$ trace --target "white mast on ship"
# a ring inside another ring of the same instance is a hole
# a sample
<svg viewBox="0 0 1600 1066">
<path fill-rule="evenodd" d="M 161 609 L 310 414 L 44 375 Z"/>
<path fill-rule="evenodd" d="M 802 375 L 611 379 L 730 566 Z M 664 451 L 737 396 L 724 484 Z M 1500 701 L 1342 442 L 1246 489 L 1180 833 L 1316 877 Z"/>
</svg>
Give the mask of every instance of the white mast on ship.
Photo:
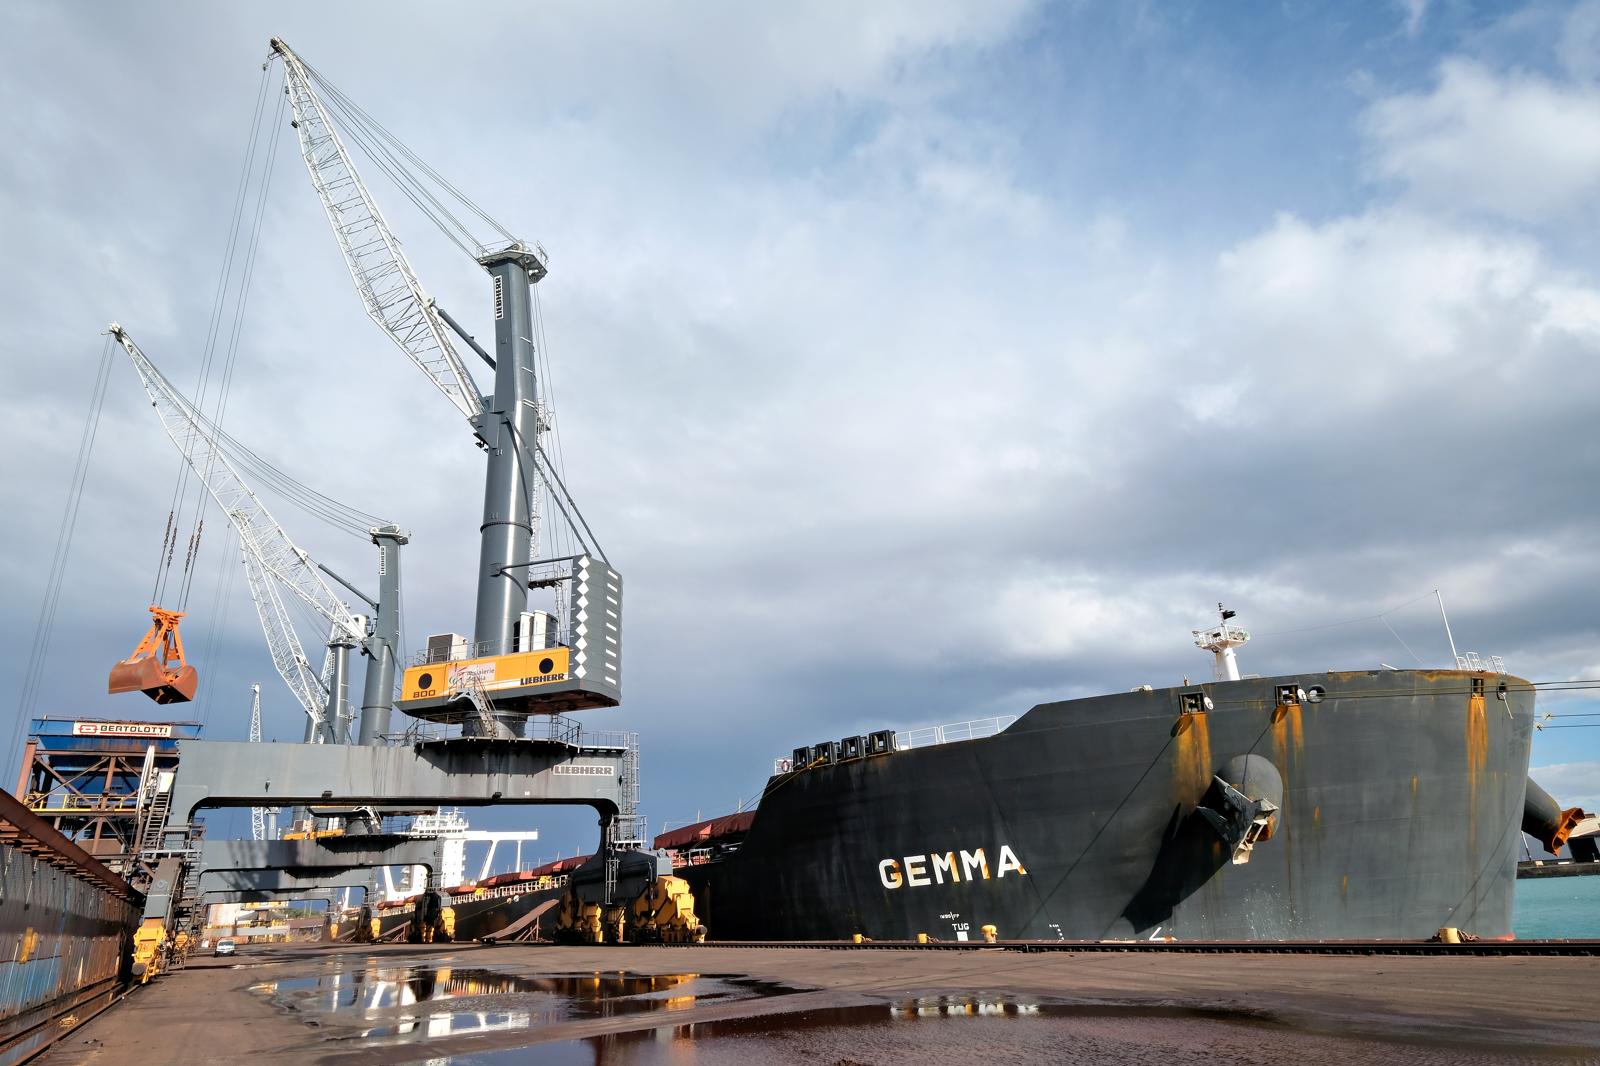
<svg viewBox="0 0 1600 1066">
<path fill-rule="evenodd" d="M 1242 627 L 1228 622 L 1236 615 L 1235 611 L 1227 609 L 1219 602 L 1218 607 L 1220 618 L 1219 624 L 1208 629 L 1192 631 L 1196 646 L 1214 654 L 1214 680 L 1220 682 L 1240 680 L 1240 674 L 1234 649 L 1250 641 L 1250 633 Z"/>
</svg>

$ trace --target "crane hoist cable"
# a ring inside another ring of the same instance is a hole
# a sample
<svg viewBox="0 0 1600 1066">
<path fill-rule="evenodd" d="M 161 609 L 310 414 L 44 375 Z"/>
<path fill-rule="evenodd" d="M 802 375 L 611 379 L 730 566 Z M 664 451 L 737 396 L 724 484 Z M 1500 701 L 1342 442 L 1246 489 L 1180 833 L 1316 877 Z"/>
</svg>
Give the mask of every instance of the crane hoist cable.
<svg viewBox="0 0 1600 1066">
<path fill-rule="evenodd" d="M 224 313 L 229 302 L 230 280 L 234 276 L 240 236 L 256 157 L 258 153 L 270 80 L 264 70 L 254 105 L 251 129 L 242 163 L 224 249 L 222 266 L 218 276 L 195 392 L 203 406 L 208 388 L 213 359 Z M 154 577 L 151 602 L 158 603 L 163 599 L 182 525 L 190 474 L 187 464 L 180 461 L 175 476 L 167 523 Z"/>
<path fill-rule="evenodd" d="M 211 417 L 212 424 L 220 427 L 225 417 L 247 310 L 265 210 L 271 185 L 272 172 L 279 138 L 269 135 L 259 176 L 255 182 L 256 200 L 236 293 L 230 333 L 222 360 L 221 377 Z M 180 610 L 186 606 L 195 571 L 194 565 L 201 542 L 205 514 L 209 497 L 203 488 L 196 488 L 198 499 L 195 509 L 195 522 L 179 595 Z M 281 96 L 277 101 L 274 124 L 268 129 L 275 129 L 287 103 Z M 207 359 L 216 360 L 216 348 L 214 339 Z M 253 144 L 262 138 L 259 126 L 252 136 Z"/>
<path fill-rule="evenodd" d="M 22 686 L 9 751 L 18 751 L 22 733 L 35 711 L 50 647 L 53 629 L 94 447 L 102 414 L 114 349 L 112 339 L 108 337 L 103 348 L 88 402 L 76 460 L 70 480 L 64 509 Z"/>
<path fill-rule="evenodd" d="M 333 648 L 358 647 L 367 634 L 365 620 L 354 614 L 327 582 L 314 560 L 291 540 L 256 493 L 221 451 L 219 441 L 205 415 L 172 386 L 121 326 L 113 323 L 109 329 L 127 352 L 168 435 L 237 532 L 244 552 L 246 574 L 275 666 L 308 715 L 308 733 L 333 740 L 329 731 L 344 724 L 343 700 L 337 702 L 337 719 L 325 714 L 329 671 L 334 660 Z M 315 672 L 287 614 L 292 605 L 303 605 L 319 613 L 333 631 L 322 673 Z"/>
<path fill-rule="evenodd" d="M 225 630 L 225 623 L 231 599 L 226 593 L 232 588 L 237 572 L 237 562 L 230 563 L 230 556 L 236 542 L 236 532 L 230 523 L 226 528 L 223 547 L 219 554 L 213 587 L 212 600 L 207 617 L 207 628 L 199 661 L 207 663 L 212 662 L 219 634 Z M 199 717 L 203 726 L 208 723 L 216 673 L 209 670 L 199 693 L 200 710 Z"/>
<path fill-rule="evenodd" d="M 340 116 L 343 128 L 361 143 L 363 150 L 431 220 L 475 262 L 488 249 L 475 235 L 384 145 L 390 146 L 458 203 L 509 242 L 516 242 L 516 236 L 459 189 L 337 87 L 318 70 L 300 57 L 299 61 L 308 76 L 322 91 L 325 103 Z M 435 206 L 432 210 L 422 204 L 421 199 Z M 470 243 L 476 250 L 467 247 L 463 242 Z"/>
</svg>

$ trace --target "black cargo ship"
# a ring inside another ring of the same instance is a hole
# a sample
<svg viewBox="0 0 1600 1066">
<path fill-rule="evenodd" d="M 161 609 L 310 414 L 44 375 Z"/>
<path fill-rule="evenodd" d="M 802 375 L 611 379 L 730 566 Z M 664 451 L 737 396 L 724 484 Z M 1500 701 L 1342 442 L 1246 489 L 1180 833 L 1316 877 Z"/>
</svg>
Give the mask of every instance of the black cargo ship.
<svg viewBox="0 0 1600 1066">
<path fill-rule="evenodd" d="M 772 776 L 753 818 L 733 837 L 681 851 L 678 873 L 694 887 L 698 911 L 712 939 L 983 938 L 1091 938 L 1271 939 L 1422 938 L 1452 926 L 1489 938 L 1511 938 L 1512 894 L 1525 810 L 1535 694 L 1529 682 L 1494 672 L 1386 670 L 1235 680 L 1039 704 L 994 736 L 899 751 L 887 732 L 798 749 L 792 768 Z M 1530 830 L 1548 837 L 1561 827 L 1542 824 L 1529 803 Z"/>
<path fill-rule="evenodd" d="M 379 940 L 421 940 L 423 927 L 433 927 L 437 939 L 464 942 L 483 940 L 504 931 L 547 900 L 559 900 L 572 873 L 591 857 L 581 856 L 545 864 L 530 870 L 497 875 L 476 883 L 423 893 L 379 904 L 376 912 L 380 922 Z M 548 922 L 541 923 L 540 936 L 550 938 L 556 926 L 554 913 Z"/>
</svg>

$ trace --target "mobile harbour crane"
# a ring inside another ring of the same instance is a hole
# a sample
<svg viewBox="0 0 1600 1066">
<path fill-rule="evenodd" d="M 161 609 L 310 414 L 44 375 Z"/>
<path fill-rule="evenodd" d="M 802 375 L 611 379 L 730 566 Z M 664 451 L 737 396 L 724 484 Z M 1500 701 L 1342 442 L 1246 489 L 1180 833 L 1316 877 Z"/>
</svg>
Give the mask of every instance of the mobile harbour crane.
<svg viewBox="0 0 1600 1066">
<path fill-rule="evenodd" d="M 539 439 L 553 424 L 539 393 L 532 286 L 547 274 L 547 257 L 540 246 L 518 240 L 405 148 L 278 38 L 272 38 L 269 58 L 283 61 L 285 85 L 304 161 L 368 315 L 466 418 L 488 459 L 473 641 L 451 635 L 434 641 L 404 672 L 398 706 L 409 715 L 433 721 L 462 723 L 466 735 L 508 739 L 525 734 L 526 716 L 617 705 L 621 696 L 621 578 L 608 564 Z M 348 132 L 491 277 L 495 352 L 485 351 L 426 293 L 358 171 L 331 111 L 342 112 Z M 563 513 L 583 550 L 575 555 L 538 559 L 541 496 L 538 485 Z M 417 168 L 505 239 L 491 246 L 479 243 L 413 172 Z M 565 639 L 549 614 L 526 611 L 529 586 L 568 585 Z M 483 396 L 450 338 L 454 332 L 494 369 L 494 392 Z"/>
</svg>

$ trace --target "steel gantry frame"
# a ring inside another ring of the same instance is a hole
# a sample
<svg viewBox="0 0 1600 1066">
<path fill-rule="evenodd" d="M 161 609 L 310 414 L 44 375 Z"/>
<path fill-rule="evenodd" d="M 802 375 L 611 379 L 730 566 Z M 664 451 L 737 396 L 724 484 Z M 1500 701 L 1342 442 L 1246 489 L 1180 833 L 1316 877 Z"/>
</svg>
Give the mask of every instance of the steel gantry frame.
<svg viewBox="0 0 1600 1066">
<path fill-rule="evenodd" d="M 197 813 L 206 809 L 277 804 L 286 806 L 369 805 L 429 808 L 499 804 L 550 804 L 590 806 L 599 814 L 601 854 L 613 853 L 613 836 L 622 804 L 627 745 L 623 742 L 578 747 L 524 740 L 504 741 L 480 738 L 388 746 L 344 745 L 268 745 L 274 758 L 264 758 L 261 746 L 243 742 L 185 741 L 181 746 L 181 769 L 170 789 L 170 815 L 163 824 L 158 849 L 184 859 L 166 875 L 159 873 L 147 893 L 146 918 L 165 920 L 178 911 L 182 896 L 181 866 L 202 861 L 191 835 Z M 223 842 L 233 848 L 259 846 L 252 842 Z"/>
</svg>

